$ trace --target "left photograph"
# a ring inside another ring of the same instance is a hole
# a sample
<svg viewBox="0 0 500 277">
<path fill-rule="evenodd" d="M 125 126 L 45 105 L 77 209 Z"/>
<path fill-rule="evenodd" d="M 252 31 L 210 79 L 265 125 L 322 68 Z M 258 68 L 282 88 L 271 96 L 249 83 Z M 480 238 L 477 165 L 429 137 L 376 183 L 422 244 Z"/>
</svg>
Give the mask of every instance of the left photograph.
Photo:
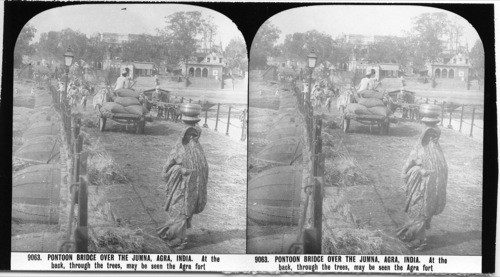
<svg viewBox="0 0 500 277">
<path fill-rule="evenodd" d="M 12 178 L 12 252 L 144 253 L 229 254 L 246 253 L 246 236 L 248 56 L 243 35 L 229 18 L 211 9 L 190 5 L 168 4 L 91 4 L 63 6 L 45 11 L 32 18 L 21 30 L 14 48 Z"/>
</svg>

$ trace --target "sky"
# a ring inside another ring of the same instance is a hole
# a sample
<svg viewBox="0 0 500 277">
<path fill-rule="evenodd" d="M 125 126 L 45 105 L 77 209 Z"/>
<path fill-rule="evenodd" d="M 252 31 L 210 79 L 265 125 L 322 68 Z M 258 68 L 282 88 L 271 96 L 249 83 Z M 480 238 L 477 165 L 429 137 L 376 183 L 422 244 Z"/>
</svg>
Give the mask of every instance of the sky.
<svg viewBox="0 0 500 277">
<path fill-rule="evenodd" d="M 435 8 L 416 6 L 364 6 L 360 5 L 354 6 L 350 5 L 334 6 L 322 5 L 297 8 L 287 10 L 273 16 L 269 20 L 282 31 L 280 38 L 277 42 L 281 43 L 287 34 L 292 34 L 296 32 L 304 32 L 315 29 L 320 32 L 332 35 L 334 38 L 341 34 L 380 35 L 386 35 L 403 36 L 405 31 L 410 31 L 412 24 L 412 18 L 426 12 L 445 12 L 450 16 L 456 18 L 465 28 L 464 32 L 470 49 L 479 37 L 477 33 L 470 23 L 461 17 L 447 11 Z"/>
<path fill-rule="evenodd" d="M 102 33 L 107 32 L 125 34 L 139 34 L 144 33 L 155 34 L 157 28 L 162 28 L 166 26 L 165 17 L 179 11 L 201 11 L 203 16 L 212 16 L 214 24 L 218 27 L 218 34 L 215 40 L 215 44 L 221 42 L 224 48 L 232 38 L 239 37 L 243 38 L 242 34 L 234 23 L 228 18 L 222 14 L 210 9 L 190 5 L 176 4 L 133 4 L 123 3 L 121 4 L 89 4 L 59 7 L 45 11 L 33 17 L 29 22 L 38 30 L 33 41 L 38 41 L 41 33 L 52 31 L 59 31 L 63 29 L 68 28 L 82 32 L 88 36 L 97 33 Z"/>
</svg>

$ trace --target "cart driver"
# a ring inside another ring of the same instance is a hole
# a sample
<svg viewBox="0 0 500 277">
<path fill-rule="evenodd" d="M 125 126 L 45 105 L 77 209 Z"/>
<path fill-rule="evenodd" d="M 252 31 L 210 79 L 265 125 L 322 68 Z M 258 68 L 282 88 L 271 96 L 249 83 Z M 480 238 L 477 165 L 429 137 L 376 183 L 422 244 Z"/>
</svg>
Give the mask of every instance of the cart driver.
<svg viewBox="0 0 500 277">
<path fill-rule="evenodd" d="M 121 76 L 117 78 L 116 83 L 115 91 L 119 89 L 126 88 L 126 89 L 130 88 L 130 80 L 128 77 L 128 68 L 124 68 L 121 72 Z"/>
<path fill-rule="evenodd" d="M 374 69 L 370 69 L 369 71 L 368 69 L 365 76 L 366 77 L 361 80 L 359 90 L 358 88 L 358 93 L 365 90 L 371 90 L 375 89 L 375 82 L 374 78 L 375 74 L 376 73 Z"/>
</svg>

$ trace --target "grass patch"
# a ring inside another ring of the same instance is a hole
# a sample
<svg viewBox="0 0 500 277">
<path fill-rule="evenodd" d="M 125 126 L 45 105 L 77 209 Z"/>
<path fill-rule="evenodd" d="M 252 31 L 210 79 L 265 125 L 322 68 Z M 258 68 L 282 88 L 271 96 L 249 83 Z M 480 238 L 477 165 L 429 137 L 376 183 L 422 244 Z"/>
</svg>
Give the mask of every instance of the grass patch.
<svg viewBox="0 0 500 277">
<path fill-rule="evenodd" d="M 121 166 L 117 164 L 111 155 L 107 152 L 102 143 L 99 139 L 91 138 L 87 138 L 85 141 L 89 155 L 88 162 L 88 177 L 91 184 L 96 185 L 109 185 L 117 183 L 127 183 L 129 180 Z"/>
<path fill-rule="evenodd" d="M 337 153 L 333 159 L 327 159 L 325 162 L 325 181 L 326 185 L 344 187 L 362 185 L 366 184 L 369 180 L 363 171 L 359 167 L 356 163 L 355 159 L 351 157 L 347 157 L 341 154 Z"/>
<path fill-rule="evenodd" d="M 160 238 L 152 236 L 139 229 L 133 230 L 126 228 L 109 228 L 93 229 L 89 241 L 89 252 L 104 253 L 174 253 Z"/>
<path fill-rule="evenodd" d="M 404 243 L 396 239 L 385 234 L 379 230 L 372 230 L 353 228 L 337 228 L 330 230 L 329 234 L 325 234 L 323 242 L 323 254 L 348 255 L 348 254 L 377 255 L 406 255 L 411 254 L 410 250 L 406 247 Z"/>
</svg>

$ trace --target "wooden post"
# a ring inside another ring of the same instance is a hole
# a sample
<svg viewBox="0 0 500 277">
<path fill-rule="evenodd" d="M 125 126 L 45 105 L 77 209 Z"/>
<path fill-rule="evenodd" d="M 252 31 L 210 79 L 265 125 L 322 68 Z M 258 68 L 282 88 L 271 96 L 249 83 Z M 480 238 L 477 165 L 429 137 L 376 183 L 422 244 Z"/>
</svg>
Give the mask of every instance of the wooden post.
<svg viewBox="0 0 500 277">
<path fill-rule="evenodd" d="M 228 114 L 227 125 L 226 132 L 226 136 L 229 136 L 230 118 L 231 112 L 231 106 L 229 106 Z"/>
<path fill-rule="evenodd" d="M 217 131 L 218 124 L 219 114 L 220 107 L 220 103 L 218 103 L 217 108 L 216 120 L 215 129 L 213 130 Z"/>
<path fill-rule="evenodd" d="M 453 126 L 451 125 L 452 117 L 452 112 L 450 109 L 449 123 L 447 127 L 449 129 L 453 129 Z"/>
<path fill-rule="evenodd" d="M 192 101 L 191 97 L 189 100 L 189 103 L 193 102 Z"/>
<path fill-rule="evenodd" d="M 239 140 L 244 141 L 246 140 L 245 132 L 246 128 L 247 116 L 246 108 L 243 112 L 242 125 L 242 130 L 241 139 Z"/>
<path fill-rule="evenodd" d="M 306 102 L 309 103 L 310 101 L 312 90 L 312 76 L 313 70 L 311 67 L 310 71 L 308 83 L 308 91 L 306 97 Z"/>
<path fill-rule="evenodd" d="M 80 172 L 81 172 L 78 196 L 78 203 L 79 207 L 78 212 L 78 224 L 74 234 L 75 238 L 76 246 L 76 252 L 80 252 L 83 253 L 88 252 L 88 195 L 87 182 L 88 184 L 87 169 L 87 153 L 82 153 L 80 159 L 81 157 Z"/>
<path fill-rule="evenodd" d="M 88 197 L 87 184 L 85 179 L 81 177 L 79 186 L 78 190 L 78 223 L 74 233 L 75 240 L 76 246 L 76 252 L 84 253 L 88 251 L 88 227 L 87 229 L 88 223 Z"/>
<path fill-rule="evenodd" d="M 464 105 L 462 105 L 461 114 L 460 121 L 459 132 L 461 132 L 462 128 L 463 117 L 464 111 Z"/>
<path fill-rule="evenodd" d="M 473 137 L 473 129 L 474 123 L 475 111 L 475 107 L 473 107 L 472 116 L 471 126 L 470 133 L 470 137 Z"/>
<path fill-rule="evenodd" d="M 314 165 L 314 170 L 313 174 L 314 178 L 314 227 L 316 230 L 315 254 L 321 254 L 322 248 L 322 228 L 323 190 L 322 181 L 318 181 L 323 178 L 323 170 L 321 154 L 322 150 L 322 140 L 321 135 L 322 123 L 322 119 L 318 116 L 315 121 L 314 148 L 314 157 L 313 161 Z"/>
<path fill-rule="evenodd" d="M 203 125 L 204 128 L 208 128 L 207 119 L 208 107 L 205 111 L 205 121 Z"/>
<path fill-rule="evenodd" d="M 80 158 L 80 154 L 82 150 L 83 138 L 82 136 L 79 136 L 75 138 L 75 150 L 74 155 L 75 153 L 74 160 L 74 181 L 77 182 L 78 182 L 80 174 L 80 164 L 81 160 Z"/>
<path fill-rule="evenodd" d="M 444 100 L 442 104 L 441 107 L 442 105 L 441 109 L 442 107 L 441 112 L 442 110 L 441 117 L 441 126 L 443 126 L 444 116 L 444 112 L 445 102 Z"/>
</svg>

